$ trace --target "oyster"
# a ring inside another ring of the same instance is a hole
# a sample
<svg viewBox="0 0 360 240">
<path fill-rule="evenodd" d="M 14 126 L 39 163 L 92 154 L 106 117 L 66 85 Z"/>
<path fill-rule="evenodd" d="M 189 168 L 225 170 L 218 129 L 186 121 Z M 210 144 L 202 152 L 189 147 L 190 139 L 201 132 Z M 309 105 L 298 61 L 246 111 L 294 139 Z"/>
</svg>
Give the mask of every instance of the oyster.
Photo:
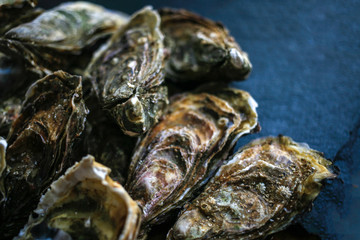
<svg viewBox="0 0 360 240">
<path fill-rule="evenodd" d="M 82 2 L 76 2 L 72 3 L 65 3 L 55 8 L 45 12 L 31 22 L 23 24 L 10 30 L 5 34 L 5 38 L 0 40 L 0 52 L 11 58 L 13 62 L 17 64 L 17 67 L 23 70 L 21 79 L 13 79 L 21 82 L 16 85 L 28 86 L 35 80 L 60 69 L 66 71 L 79 73 L 76 69 L 81 68 L 85 69 L 89 61 L 94 50 L 90 48 L 96 44 L 98 40 L 110 35 L 122 25 L 127 22 L 127 16 L 114 12 L 106 10 L 99 6 L 90 3 Z"/>
<path fill-rule="evenodd" d="M 1 137 L 0 138 L 0 178 L 2 174 L 2 173 L 6 166 L 6 160 L 5 162 L 6 153 L 7 143 L 5 139 Z"/>
<path fill-rule="evenodd" d="M 67 239 L 131 240 L 136 239 L 140 224 L 141 212 L 138 206 L 130 197 L 121 185 L 114 181 L 108 176 L 110 169 L 96 162 L 92 156 L 88 155 L 79 162 L 66 171 L 65 175 L 60 178 L 51 185 L 51 187 L 42 198 L 37 208 L 34 212 L 35 217 L 31 216 L 28 223 L 21 232 L 19 239 L 56 239 L 61 236 L 67 236 Z"/>
<path fill-rule="evenodd" d="M 149 7 L 145 8 L 134 14 L 128 24 L 119 30 L 99 52 L 95 56 L 86 72 L 91 81 L 103 107 L 108 110 L 117 121 L 124 133 L 131 136 L 135 136 L 146 132 L 158 119 L 167 103 L 167 88 L 161 85 L 164 79 L 164 75 L 163 71 L 164 61 L 163 36 L 159 30 L 160 20 L 159 15 Z"/>
<path fill-rule="evenodd" d="M 161 18 L 161 29 L 165 36 L 165 47 L 170 51 L 170 56 L 166 63 L 166 76 L 172 80 L 180 82 L 188 81 L 195 82 L 222 81 L 241 80 L 246 78 L 249 74 L 252 68 L 251 64 L 246 53 L 244 53 L 229 32 L 222 24 L 215 22 L 183 9 L 179 10 L 164 8 L 159 11 Z"/>
<path fill-rule="evenodd" d="M 8 139 L 8 147 L 6 157 L 6 168 L 1 177 L 1 190 L 4 196 L 0 201 L 0 238 L 5 239 L 17 234 L 26 221 L 29 214 L 36 206 L 41 194 L 48 188 L 52 181 L 62 174 L 66 168 L 72 165 L 71 155 L 73 143 L 79 136 L 83 130 L 87 112 L 85 105 L 82 99 L 82 92 L 81 77 L 73 76 L 62 71 L 58 71 L 37 81 L 29 88 L 19 116 L 12 125 Z"/>
<path fill-rule="evenodd" d="M 320 191 L 322 180 L 335 177 L 328 168 L 330 164 L 320 153 L 311 149 L 306 144 L 298 144 L 288 137 L 280 136 L 260 139 L 253 141 L 241 149 L 231 158 L 228 163 L 222 166 L 206 187 L 204 192 L 189 204 L 182 213 L 168 235 L 168 239 L 252 239 L 263 238 L 270 234 L 281 230 L 291 222 L 295 216 L 307 210 Z"/>
<path fill-rule="evenodd" d="M 159 123 L 152 128 L 137 145 L 130 167 L 126 188 L 131 196 L 143 209 L 143 222 L 144 230 L 151 225 L 160 223 L 166 219 L 168 213 L 176 208 L 181 207 L 184 202 L 188 200 L 197 189 L 202 186 L 226 157 L 240 136 L 256 130 L 257 123 L 256 102 L 247 92 L 230 88 L 218 90 L 218 94 L 199 93 L 195 94 L 187 93 L 174 97 L 168 110 Z M 232 101 L 234 97 L 237 101 Z"/>
</svg>

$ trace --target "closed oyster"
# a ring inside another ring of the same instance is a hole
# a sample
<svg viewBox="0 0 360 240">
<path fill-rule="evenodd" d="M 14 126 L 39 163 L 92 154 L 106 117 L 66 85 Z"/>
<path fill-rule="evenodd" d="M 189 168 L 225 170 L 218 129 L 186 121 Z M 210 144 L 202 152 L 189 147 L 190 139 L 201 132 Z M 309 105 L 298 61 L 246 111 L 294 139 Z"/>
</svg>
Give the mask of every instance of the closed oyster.
<svg viewBox="0 0 360 240">
<path fill-rule="evenodd" d="M 48 188 L 52 181 L 64 172 L 66 168 L 72 165 L 70 156 L 75 139 L 79 137 L 84 128 L 87 110 L 82 99 L 82 92 L 81 77 L 73 76 L 61 71 L 59 71 L 34 83 L 28 90 L 20 115 L 12 125 L 8 139 L 8 147 L 6 157 L 6 168 L 1 177 L 1 190 L 4 196 L 0 201 L 0 238 L 5 239 L 9 238 L 16 234 L 25 223 L 29 214 L 36 206 L 41 194 Z"/>
<path fill-rule="evenodd" d="M 131 196 L 143 209 L 143 222 L 144 230 L 151 225 L 161 223 L 169 212 L 179 207 L 190 198 L 195 191 L 204 184 L 218 166 L 226 157 L 240 136 L 254 131 L 257 124 L 256 102 L 247 92 L 235 89 L 218 89 L 218 94 L 199 93 L 195 94 L 190 93 L 179 95 L 173 98 L 168 110 L 157 125 L 152 128 L 137 145 L 130 167 L 126 188 Z M 232 101 L 235 95 L 237 101 Z"/>
<path fill-rule="evenodd" d="M 61 177 L 51 185 L 51 187 L 42 198 L 37 208 L 34 212 L 25 228 L 21 231 L 19 239 L 57 239 L 65 236 L 70 239 L 129 240 L 136 239 L 140 224 L 141 212 L 138 206 L 130 197 L 121 185 L 114 181 L 109 177 L 110 169 L 96 162 L 92 156 L 88 155 L 79 162 L 66 171 L 65 175 Z"/>
<path fill-rule="evenodd" d="M 328 168 L 330 164 L 320 153 L 311 149 L 305 144 L 298 144 L 288 137 L 280 136 L 260 139 L 253 141 L 241 149 L 234 156 L 230 158 L 229 162 L 221 167 L 215 176 L 206 187 L 203 193 L 187 206 L 168 235 L 168 239 L 254 239 L 263 238 L 270 234 L 281 230 L 291 222 L 295 216 L 307 210 L 320 191 L 322 180 L 335 177 Z"/>
<path fill-rule="evenodd" d="M 0 178 L 2 174 L 2 173 L 6 166 L 6 160 L 5 162 L 6 153 L 7 143 L 5 139 L 1 137 L 0 138 Z"/>
<path fill-rule="evenodd" d="M 110 40 L 95 56 L 87 71 L 87 75 L 91 80 L 103 107 L 108 110 L 117 121 L 124 133 L 131 136 L 135 136 L 146 132 L 158 119 L 167 103 L 167 88 L 159 85 L 164 81 L 164 75 L 163 71 L 164 61 L 163 36 L 159 30 L 160 20 L 159 15 L 149 7 L 145 8 L 134 14 L 128 24 L 119 30 Z"/>
<path fill-rule="evenodd" d="M 179 82 L 191 81 L 197 82 L 243 80 L 248 76 L 252 68 L 251 64 L 246 53 L 244 53 L 229 32 L 222 24 L 215 22 L 183 9 L 179 10 L 165 8 L 159 11 L 161 18 L 161 29 L 165 36 L 165 45 L 171 55 L 166 63 L 166 76 L 172 80 Z"/>
<path fill-rule="evenodd" d="M 55 8 L 45 12 L 31 22 L 23 24 L 7 32 L 4 39 L 0 39 L 0 52 L 11 58 L 23 71 L 21 81 L 18 85 L 27 86 L 34 80 L 61 69 L 66 71 L 79 73 L 78 68 L 86 68 L 89 61 L 94 50 L 90 48 L 97 43 L 99 39 L 109 35 L 116 31 L 119 27 L 127 22 L 127 16 L 115 12 L 109 11 L 97 5 L 84 2 L 75 2 L 73 3 L 65 3 Z M 14 80 L 20 81 L 18 78 Z"/>
</svg>

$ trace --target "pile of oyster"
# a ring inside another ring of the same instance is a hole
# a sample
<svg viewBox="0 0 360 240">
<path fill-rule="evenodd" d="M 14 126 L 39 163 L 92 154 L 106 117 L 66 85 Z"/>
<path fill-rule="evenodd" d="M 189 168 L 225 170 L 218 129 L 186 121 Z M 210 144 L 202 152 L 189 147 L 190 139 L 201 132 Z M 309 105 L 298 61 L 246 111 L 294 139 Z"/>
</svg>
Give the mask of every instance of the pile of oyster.
<svg viewBox="0 0 360 240">
<path fill-rule="evenodd" d="M 246 79 L 252 68 L 249 59 L 223 25 L 185 10 L 144 8 L 130 16 L 86 2 L 65 3 L 46 11 L 36 8 L 36 0 L 0 0 L 0 136 L 0 141 L 0 239 L 153 239 L 151 229 L 160 224 L 175 222 L 167 231 L 167 239 L 261 239 L 286 227 L 300 214 L 308 210 L 322 187 L 321 181 L 336 176 L 329 170 L 331 163 L 318 152 L 285 136 L 263 138 L 253 141 L 236 152 L 232 152 L 239 137 L 260 131 L 256 109 L 258 105 L 248 92 L 228 87 L 229 81 Z"/>
</svg>

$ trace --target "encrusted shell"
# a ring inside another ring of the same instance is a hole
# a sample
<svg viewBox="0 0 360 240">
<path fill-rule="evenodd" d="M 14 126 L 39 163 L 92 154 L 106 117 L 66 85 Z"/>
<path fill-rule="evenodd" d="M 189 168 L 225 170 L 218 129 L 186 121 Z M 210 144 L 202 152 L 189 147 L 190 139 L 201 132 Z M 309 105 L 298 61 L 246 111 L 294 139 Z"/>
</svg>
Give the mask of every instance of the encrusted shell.
<svg viewBox="0 0 360 240">
<path fill-rule="evenodd" d="M 320 153 L 311 149 L 306 144 L 298 144 L 288 137 L 280 136 L 260 139 L 251 142 L 230 158 L 229 162 L 221 167 L 214 178 L 207 185 L 203 193 L 190 203 L 182 213 L 168 235 L 168 239 L 258 239 L 283 229 L 299 214 L 307 210 L 312 202 L 318 195 L 322 186 L 321 181 L 335 176 L 328 168 L 330 164 Z"/>
<path fill-rule="evenodd" d="M 21 232 L 19 239 L 57 239 L 61 236 L 67 239 L 89 239 L 112 240 L 131 240 L 136 239 L 140 224 L 141 212 L 138 206 L 130 197 L 122 186 L 109 177 L 110 169 L 96 162 L 92 156 L 88 155 L 79 162 L 67 170 L 65 174 L 56 181 L 52 183 L 50 188 L 42 198 L 36 209 L 30 218 L 28 223 Z"/>
<path fill-rule="evenodd" d="M 20 41 L 23 43 L 29 43 L 33 45 L 38 45 L 42 47 L 47 47 L 58 50 L 69 51 L 78 51 L 94 43 L 96 39 L 113 32 L 120 26 L 125 24 L 129 18 L 125 15 L 123 15 L 109 11 L 95 4 L 84 2 L 73 2 L 71 3 L 64 3 L 55 8 L 45 12 L 31 22 L 23 24 L 7 32 L 5 36 L 6 38 Z"/>
<path fill-rule="evenodd" d="M 6 168 L 1 177 L 1 184 L 0 188 L 5 197 L 0 200 L 0 231 L 5 239 L 17 234 L 26 221 L 29 214 L 35 207 L 43 191 L 72 164 L 71 153 L 75 141 L 83 131 L 87 113 L 82 97 L 81 77 L 73 76 L 62 71 L 58 71 L 36 82 L 29 88 L 19 116 L 12 125 L 8 139 L 8 145 L 6 157 Z"/>
<path fill-rule="evenodd" d="M 165 219 L 170 211 L 179 207 L 192 196 L 195 191 L 204 184 L 218 166 L 226 157 L 240 136 L 254 131 L 257 125 L 256 102 L 247 92 L 235 89 L 218 89 L 218 94 L 198 93 L 194 94 L 188 93 L 174 97 L 167 111 L 158 124 L 151 129 L 138 144 L 131 163 L 126 188 L 131 196 L 142 207 L 144 231 L 150 225 L 159 223 Z"/>
<path fill-rule="evenodd" d="M 165 8 L 159 11 L 161 18 L 161 29 L 165 36 L 165 47 L 169 50 L 170 54 L 169 58 L 166 63 L 166 76 L 174 81 L 181 82 L 189 81 L 194 82 L 224 81 L 239 80 L 245 79 L 249 74 L 252 68 L 251 64 L 246 53 L 244 53 L 229 32 L 222 24 L 215 22 L 183 9 L 178 10 Z"/>
<path fill-rule="evenodd" d="M 159 14 L 150 7 L 146 7 L 133 15 L 128 24 L 120 29 L 100 51 L 95 56 L 87 71 L 87 75 L 92 81 L 96 92 L 104 108 L 107 109 L 118 123 L 125 134 L 135 136 L 146 132 L 158 119 L 167 103 L 167 87 L 160 86 L 164 80 L 164 75 L 163 71 L 164 63 L 164 59 L 163 36 L 159 29 L 160 21 Z"/>
<path fill-rule="evenodd" d="M 98 40 L 110 35 L 127 22 L 128 18 L 125 15 L 107 10 L 97 5 L 84 2 L 74 2 L 72 3 L 65 3 L 45 12 L 30 22 L 22 24 L 12 29 L 5 34 L 4 38 L 0 39 L 0 51 L 14 60 L 23 70 L 21 81 L 21 85 L 29 86 L 35 80 L 60 69 L 71 73 L 76 72 L 77 68 L 86 68 L 91 56 L 83 58 L 83 53 L 89 51 L 91 54 L 94 50 L 90 48 L 96 44 Z"/>
</svg>

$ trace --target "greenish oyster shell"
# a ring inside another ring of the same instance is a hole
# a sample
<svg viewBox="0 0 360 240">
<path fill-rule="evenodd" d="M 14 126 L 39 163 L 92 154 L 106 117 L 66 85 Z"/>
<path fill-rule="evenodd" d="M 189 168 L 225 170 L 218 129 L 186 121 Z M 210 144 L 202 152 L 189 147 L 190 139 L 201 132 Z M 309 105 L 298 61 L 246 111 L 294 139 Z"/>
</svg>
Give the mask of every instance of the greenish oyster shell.
<svg viewBox="0 0 360 240">
<path fill-rule="evenodd" d="M 135 240 L 140 226 L 141 212 L 135 201 L 133 201 L 123 187 L 109 177 L 110 169 L 96 162 L 92 156 L 88 155 L 66 171 L 65 175 L 61 177 L 56 181 L 52 183 L 50 188 L 41 199 L 36 210 L 34 212 L 36 217 L 30 216 L 29 222 L 21 232 L 17 239 L 88 239 L 111 240 Z"/>
<path fill-rule="evenodd" d="M 117 122 L 125 134 L 132 136 L 136 136 L 145 132 L 156 123 L 167 103 L 167 88 L 161 85 L 164 80 L 164 75 L 163 70 L 165 57 L 163 43 L 163 36 L 159 29 L 160 21 L 159 14 L 150 7 L 146 7 L 134 14 L 128 24 L 115 33 L 109 41 L 94 57 L 87 71 L 87 75 L 93 83 L 94 88 L 104 109 L 107 109 Z"/>
<path fill-rule="evenodd" d="M 170 53 L 169 58 L 166 63 L 166 77 L 177 82 L 198 82 L 242 80 L 247 78 L 251 71 L 252 67 L 247 54 L 241 50 L 240 46 L 236 42 L 227 29 L 221 24 L 205 18 L 186 10 L 180 9 L 180 10 L 164 8 L 158 11 L 161 17 L 161 29 L 165 36 L 165 45 Z"/>
<path fill-rule="evenodd" d="M 82 96 L 82 86 L 80 77 L 71 75 L 62 71 L 58 71 L 37 81 L 29 88 L 19 116 L 13 123 L 8 138 L 8 145 L 6 157 L 6 167 L 0 179 L 0 188 L 4 197 L 0 200 L 0 226 L 1 238 L 6 239 L 16 235 L 26 222 L 28 215 L 36 206 L 42 193 L 50 186 L 51 182 L 61 175 L 67 168 L 73 164 L 71 157 L 73 145 L 84 129 L 87 112 Z"/>
<path fill-rule="evenodd" d="M 0 52 L 11 58 L 22 70 L 22 75 L 20 86 L 29 86 L 33 81 L 60 69 L 72 73 L 83 73 L 80 69 L 84 70 L 89 62 L 98 42 L 109 36 L 128 21 L 128 17 L 123 14 L 107 10 L 97 5 L 84 2 L 76 2 L 72 3 L 65 3 L 45 12 L 30 22 L 21 25 L 12 29 L 6 33 L 3 39 L 0 39 Z M 13 77 L 11 81 L 20 81 L 18 78 Z M 17 89 L 12 92 L 19 91 Z"/>
<path fill-rule="evenodd" d="M 129 176 L 125 187 L 134 200 L 138 202 L 143 211 L 143 230 L 146 231 L 149 226 L 160 223 L 166 219 L 170 211 L 180 207 L 192 197 L 193 193 L 203 185 L 227 156 L 241 136 L 257 130 L 257 115 L 256 110 L 257 104 L 250 94 L 241 90 L 229 88 L 225 89 L 219 89 L 218 94 L 198 93 L 197 94 L 187 93 L 175 96 L 172 100 L 165 115 L 160 120 L 143 138 L 137 145 L 130 165 Z M 238 102 L 231 102 L 231 95 L 236 96 Z M 223 92 L 231 93 L 228 98 Z"/>
<path fill-rule="evenodd" d="M 322 186 L 321 181 L 336 176 L 328 169 L 331 163 L 322 156 L 322 154 L 309 148 L 307 144 L 298 144 L 288 137 L 280 136 L 259 139 L 253 141 L 239 150 L 235 155 L 230 158 L 227 164 L 223 165 L 207 185 L 202 193 L 185 208 L 168 235 L 168 239 L 258 239 L 283 229 L 299 214 L 309 209 L 310 205 L 320 192 Z"/>
</svg>

